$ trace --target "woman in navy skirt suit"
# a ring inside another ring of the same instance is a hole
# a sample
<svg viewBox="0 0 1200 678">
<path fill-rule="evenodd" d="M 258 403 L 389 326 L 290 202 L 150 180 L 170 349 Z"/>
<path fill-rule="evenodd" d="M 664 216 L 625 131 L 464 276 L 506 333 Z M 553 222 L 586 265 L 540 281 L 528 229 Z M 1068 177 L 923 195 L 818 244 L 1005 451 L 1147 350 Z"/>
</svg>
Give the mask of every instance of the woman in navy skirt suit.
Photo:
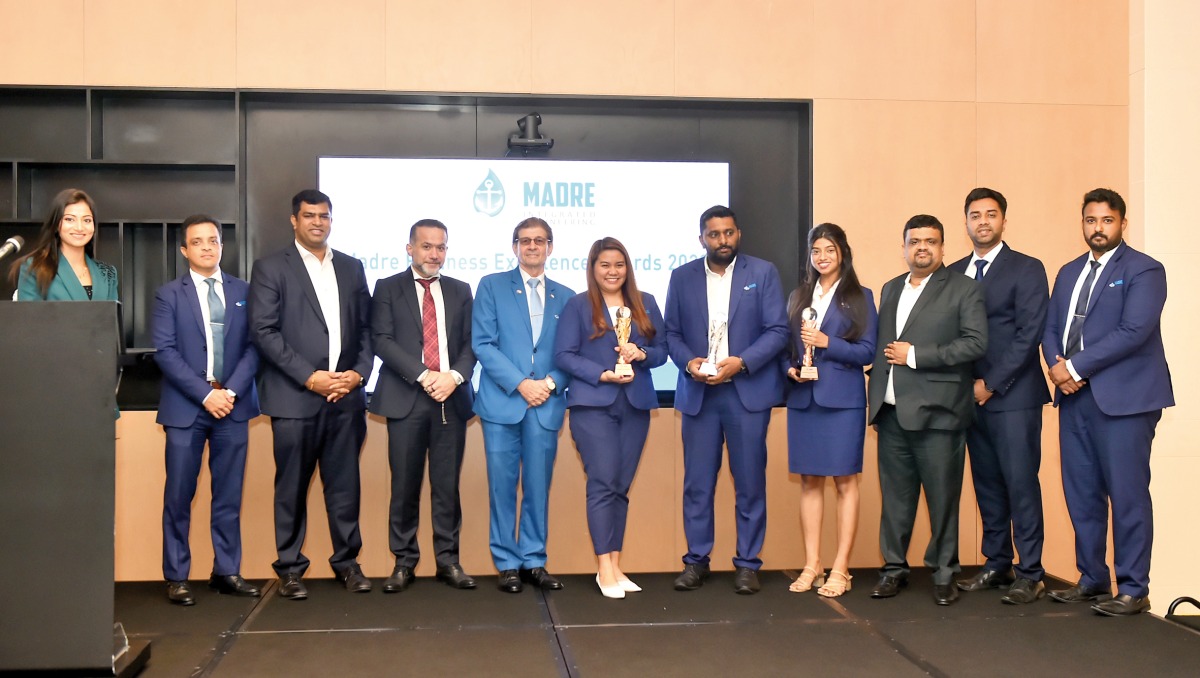
<svg viewBox="0 0 1200 678">
<path fill-rule="evenodd" d="M 818 594 L 836 598 L 850 588 L 848 561 L 857 528 L 859 497 L 859 475 L 862 471 L 866 403 L 864 367 L 873 361 L 876 339 L 877 315 L 871 291 L 861 286 L 854 271 L 851 251 L 842 227 L 824 222 L 809 232 L 809 257 L 801 283 L 789 298 L 788 308 L 792 339 L 792 362 L 787 373 L 792 383 L 787 401 L 789 472 L 801 475 L 800 515 L 806 554 L 805 567 L 789 589 L 801 593 L 819 585 Z M 833 566 L 827 579 L 820 562 L 821 529 L 824 505 L 824 489 L 827 477 L 833 477 L 837 490 L 838 546 Z M 814 346 L 814 364 L 818 369 L 818 380 L 802 379 L 798 365 L 807 345 Z M 806 325 L 800 316 L 806 308 L 817 309 L 817 321 Z"/>
<path fill-rule="evenodd" d="M 588 255 L 587 291 L 576 295 L 566 303 L 559 320 L 555 348 L 555 364 L 573 377 L 566 395 L 571 433 L 582 460 L 587 477 L 586 488 L 588 525 L 598 563 L 597 584 L 605 598 L 625 598 L 625 593 L 642 590 L 621 571 L 619 563 L 628 509 L 628 493 L 638 466 L 648 432 L 650 412 L 659 405 L 649 370 L 665 363 L 667 356 L 663 319 L 653 296 L 637 291 L 631 260 L 624 246 L 616 239 L 604 238 L 595 242 Z M 625 307 L 631 311 L 629 342 L 619 347 L 614 330 L 617 309 Z M 619 356 L 632 367 L 632 374 L 618 375 L 615 369 Z"/>
</svg>

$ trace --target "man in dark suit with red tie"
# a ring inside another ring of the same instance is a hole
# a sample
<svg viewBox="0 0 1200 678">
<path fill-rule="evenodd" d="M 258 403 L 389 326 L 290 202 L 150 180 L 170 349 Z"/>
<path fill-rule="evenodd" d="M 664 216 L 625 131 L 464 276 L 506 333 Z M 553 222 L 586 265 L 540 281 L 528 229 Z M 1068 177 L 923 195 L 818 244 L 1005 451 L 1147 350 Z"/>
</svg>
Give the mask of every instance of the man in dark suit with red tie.
<svg viewBox="0 0 1200 678">
<path fill-rule="evenodd" d="M 1058 273 L 1051 297 L 1042 347 L 1059 408 L 1061 457 L 1064 492 L 1075 534 L 1077 567 L 1082 575 L 1074 587 L 1050 592 L 1050 598 L 1063 603 L 1090 602 L 1096 612 L 1111 616 L 1134 615 L 1149 609 L 1149 576 L 1154 520 L 1149 487 L 1151 445 L 1163 408 L 1175 405 L 1159 322 L 1167 296 L 1166 272 L 1162 264 L 1122 241 L 1127 226 L 1125 201 L 1110 189 L 1095 189 L 1084 195 L 1082 229 L 1090 251 L 1065 265 Z M 1112 510 L 1113 538 L 1118 595 L 1114 598 L 1106 558 L 1110 503 Z"/>
<path fill-rule="evenodd" d="M 361 261 L 327 246 L 332 224 L 332 201 L 320 191 L 308 189 L 293 196 L 291 221 L 296 240 L 279 252 L 255 261 L 250 284 L 250 314 L 253 340 L 260 353 L 259 393 L 263 412 L 271 417 L 275 464 L 275 521 L 278 558 L 273 565 L 281 581 L 279 595 L 292 600 L 306 600 L 308 591 L 301 579 L 310 562 L 301 551 L 305 536 L 307 496 L 313 474 L 319 463 L 333 547 L 330 563 L 338 579 L 352 592 L 367 592 L 372 587 L 356 561 L 362 544 L 359 528 L 360 492 L 359 457 L 366 433 L 366 402 L 362 387 L 374 364 L 370 340 L 370 295 Z"/>
<path fill-rule="evenodd" d="M 211 532 L 215 558 L 208 586 L 222 593 L 257 597 L 260 590 L 240 577 L 241 548 L 240 517 L 244 471 L 248 442 L 248 421 L 260 413 L 254 380 L 259 358 L 249 338 L 246 302 L 248 283 L 220 271 L 222 236 L 218 220 L 205 215 L 192 215 L 181 225 L 181 252 L 188 264 L 188 272 L 157 290 L 152 321 L 155 360 L 163 375 L 157 422 L 164 427 L 166 472 L 163 517 L 163 571 L 168 583 L 168 600 L 178 605 L 193 605 L 195 600 L 187 581 L 191 563 L 189 541 L 191 507 L 207 442 L 212 483 Z"/>
<path fill-rule="evenodd" d="M 410 239 L 406 249 L 413 262 L 410 268 L 377 283 L 373 300 L 372 329 L 374 347 L 383 364 L 369 410 L 387 418 L 391 489 L 389 545 L 396 559 L 394 571 L 382 586 L 385 593 L 401 592 L 411 584 L 420 553 L 417 539 L 421 487 L 428 458 L 437 578 L 458 589 L 473 589 L 477 583 L 459 564 L 459 537 L 462 516 L 459 493 L 459 480 L 465 446 L 466 424 L 473 415 L 470 379 L 476 361 L 471 345 L 472 292 L 466 283 L 439 274 L 446 257 L 448 230 L 442 222 L 424 218 L 410 227 Z"/>
<path fill-rule="evenodd" d="M 967 432 L 967 447 L 971 463 L 973 481 L 983 525 L 982 551 L 987 560 L 983 568 L 972 577 L 956 582 L 964 592 L 1006 587 L 1002 602 L 1009 604 L 1033 603 L 1045 595 L 1044 570 L 1041 563 L 1044 529 L 1040 483 L 1042 408 L 1050 399 L 1038 356 L 1048 301 L 1048 283 L 1042 262 L 1012 249 L 1002 239 L 1006 225 L 1007 200 L 1000 192 L 987 188 L 976 188 L 967 195 L 964 206 L 967 234 L 974 246 L 974 252 L 948 267 L 979 282 L 984 294 L 988 324 L 988 352 L 974 363 L 973 399 L 976 405 L 974 422 Z M 1014 547 L 1021 559 L 1014 569 Z"/>
</svg>

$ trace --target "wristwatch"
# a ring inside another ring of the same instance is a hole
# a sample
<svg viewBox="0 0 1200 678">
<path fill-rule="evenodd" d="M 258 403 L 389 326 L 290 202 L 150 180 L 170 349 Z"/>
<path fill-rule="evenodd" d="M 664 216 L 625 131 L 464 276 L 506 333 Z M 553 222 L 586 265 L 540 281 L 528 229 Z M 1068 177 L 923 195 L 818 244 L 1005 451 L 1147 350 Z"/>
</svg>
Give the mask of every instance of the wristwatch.
<svg viewBox="0 0 1200 678">
<path fill-rule="evenodd" d="M 556 384 L 552 376 L 547 375 L 544 380 L 552 394 L 555 393 L 557 389 Z"/>
</svg>

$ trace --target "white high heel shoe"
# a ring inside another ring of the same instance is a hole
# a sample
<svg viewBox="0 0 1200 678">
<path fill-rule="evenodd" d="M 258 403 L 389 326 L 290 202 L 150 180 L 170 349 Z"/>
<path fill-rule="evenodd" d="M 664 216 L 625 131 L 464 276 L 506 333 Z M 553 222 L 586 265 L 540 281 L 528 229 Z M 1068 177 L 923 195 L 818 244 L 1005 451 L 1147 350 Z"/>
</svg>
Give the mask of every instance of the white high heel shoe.
<svg viewBox="0 0 1200 678">
<path fill-rule="evenodd" d="M 642 588 L 628 578 L 618 580 L 617 584 L 624 592 L 641 592 Z"/>
<path fill-rule="evenodd" d="M 596 575 L 596 583 L 604 597 L 614 599 L 621 599 L 625 598 L 625 591 L 619 584 L 617 585 L 607 587 L 601 584 L 599 574 Z"/>
</svg>

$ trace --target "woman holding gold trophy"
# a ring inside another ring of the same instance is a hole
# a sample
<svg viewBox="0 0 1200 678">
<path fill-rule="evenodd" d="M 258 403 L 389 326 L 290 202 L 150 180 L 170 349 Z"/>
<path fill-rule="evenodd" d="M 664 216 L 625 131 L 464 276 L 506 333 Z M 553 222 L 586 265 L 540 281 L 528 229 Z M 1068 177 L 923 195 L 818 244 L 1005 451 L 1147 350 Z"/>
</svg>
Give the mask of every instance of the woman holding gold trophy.
<svg viewBox="0 0 1200 678">
<path fill-rule="evenodd" d="M 788 314 L 792 337 L 792 363 L 786 371 L 792 383 L 787 397 L 789 472 L 801 475 L 800 516 L 806 555 L 806 565 L 789 590 L 802 593 L 817 585 L 819 595 L 836 598 L 851 588 L 848 561 L 857 526 L 859 498 L 858 477 L 862 470 L 867 405 L 863 367 L 873 361 L 878 320 L 871 291 L 859 285 L 844 230 L 834 224 L 822 223 L 809 231 L 809 255 L 803 279 L 788 299 Z M 824 504 L 824 490 L 827 478 L 833 476 L 837 492 L 838 545 L 834 563 L 827 580 L 820 562 L 821 529 Z"/>
<path fill-rule="evenodd" d="M 555 364 L 573 377 L 567 393 L 571 433 L 582 460 L 587 478 L 587 514 L 589 529 L 598 562 L 597 584 L 605 598 L 624 598 L 626 593 L 642 590 L 623 573 L 619 565 L 628 508 L 628 492 L 635 475 L 649 429 L 649 412 L 659 405 L 649 370 L 665 363 L 667 356 L 662 316 L 653 295 L 638 292 L 630 257 L 620 241 L 606 237 L 594 243 L 588 255 L 587 291 L 569 299 L 560 317 L 555 345 Z"/>
</svg>

